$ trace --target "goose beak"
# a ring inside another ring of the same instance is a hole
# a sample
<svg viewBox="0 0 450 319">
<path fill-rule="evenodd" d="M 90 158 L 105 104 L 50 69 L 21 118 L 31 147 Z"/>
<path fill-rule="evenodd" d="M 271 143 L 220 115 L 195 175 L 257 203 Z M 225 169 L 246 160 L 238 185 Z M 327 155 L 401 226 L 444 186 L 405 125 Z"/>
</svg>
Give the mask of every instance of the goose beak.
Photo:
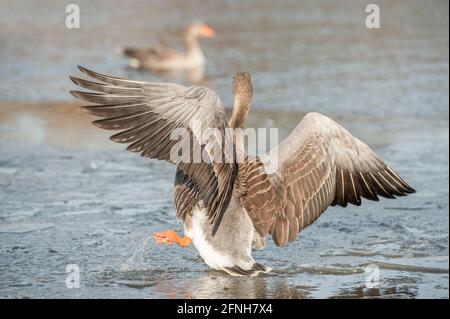
<svg viewBox="0 0 450 319">
<path fill-rule="evenodd" d="M 200 30 L 200 35 L 203 37 L 209 38 L 213 38 L 215 35 L 215 30 L 209 26 L 205 24 L 203 24 Z"/>
</svg>

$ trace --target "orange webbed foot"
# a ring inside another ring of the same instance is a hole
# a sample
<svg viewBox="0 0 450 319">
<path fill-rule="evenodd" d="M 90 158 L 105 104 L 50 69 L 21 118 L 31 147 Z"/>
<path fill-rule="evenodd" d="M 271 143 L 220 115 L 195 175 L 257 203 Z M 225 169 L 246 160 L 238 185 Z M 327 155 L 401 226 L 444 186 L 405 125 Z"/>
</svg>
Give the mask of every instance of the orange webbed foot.
<svg viewBox="0 0 450 319">
<path fill-rule="evenodd" d="M 191 237 L 185 236 L 182 238 L 173 230 L 166 230 L 168 231 L 161 232 L 157 232 L 153 233 L 153 237 L 157 244 L 163 244 L 161 243 L 169 244 L 176 243 L 182 247 L 187 247 L 192 241 Z"/>
</svg>

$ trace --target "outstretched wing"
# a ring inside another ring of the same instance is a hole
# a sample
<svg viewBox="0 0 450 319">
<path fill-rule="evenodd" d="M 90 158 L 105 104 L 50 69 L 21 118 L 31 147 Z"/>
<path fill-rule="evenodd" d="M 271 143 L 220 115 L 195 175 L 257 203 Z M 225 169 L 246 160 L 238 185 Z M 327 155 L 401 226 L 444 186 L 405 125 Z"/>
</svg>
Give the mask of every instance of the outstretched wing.
<svg viewBox="0 0 450 319">
<path fill-rule="evenodd" d="M 248 181 L 242 196 L 243 205 L 251 218 L 258 233 L 263 236 L 270 233 L 278 246 L 282 246 L 295 239 L 300 231 L 312 223 L 331 205 L 338 205 L 346 207 L 348 203 L 360 206 L 362 198 L 378 201 L 378 196 L 393 198 L 415 192 L 397 173 L 388 166 L 365 144 L 353 136 L 341 126 L 329 118 L 317 113 L 308 113 L 294 130 L 278 147 L 278 152 L 272 152 L 278 156 L 278 171 L 272 175 L 267 175 L 264 171 L 262 163 L 255 159 L 248 161 L 240 172 L 238 180 Z"/>
<path fill-rule="evenodd" d="M 226 114 L 217 95 L 209 88 L 194 86 L 189 87 L 168 83 L 153 83 L 127 80 L 97 73 L 79 66 L 80 71 L 99 82 L 95 82 L 71 76 L 72 81 L 80 87 L 97 92 L 71 91 L 72 95 L 79 99 L 96 104 L 81 107 L 87 112 L 102 118 L 93 122 L 98 128 L 121 131 L 111 136 L 111 140 L 121 143 L 128 143 L 127 151 L 140 152 L 142 156 L 163 160 L 176 164 L 190 182 L 195 184 L 195 198 L 199 199 L 208 210 L 210 219 L 216 232 L 231 197 L 235 178 L 237 174 L 237 165 L 233 156 L 225 158 L 218 155 L 214 144 L 223 148 L 226 140 L 225 129 L 227 125 Z M 174 159 L 173 147 L 189 146 L 190 153 Z M 183 129 L 188 133 L 175 138 L 171 134 L 177 129 Z M 193 151 L 200 150 L 201 158 L 197 158 L 195 164 Z M 215 129 L 221 135 L 205 134 L 210 129 Z M 184 217 L 187 211 L 178 211 L 176 215 Z"/>
</svg>

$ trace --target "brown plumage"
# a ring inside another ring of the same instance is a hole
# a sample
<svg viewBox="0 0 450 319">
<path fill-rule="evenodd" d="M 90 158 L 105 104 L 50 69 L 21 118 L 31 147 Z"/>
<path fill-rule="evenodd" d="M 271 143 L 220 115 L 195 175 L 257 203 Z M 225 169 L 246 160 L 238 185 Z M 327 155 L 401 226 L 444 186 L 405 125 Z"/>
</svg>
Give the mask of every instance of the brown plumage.
<svg viewBox="0 0 450 319">
<path fill-rule="evenodd" d="M 93 121 L 98 128 L 122 131 L 111 136 L 111 140 L 121 143 L 128 143 L 127 151 L 140 152 L 142 156 L 169 161 L 177 165 L 198 187 L 195 191 L 197 196 L 208 209 L 208 214 L 216 232 L 232 194 L 234 183 L 237 173 L 237 164 L 233 162 L 214 162 L 212 155 L 210 163 L 193 163 L 173 162 L 170 155 L 170 150 L 180 141 L 171 138 L 171 132 L 178 128 L 186 128 L 189 132 L 189 138 L 186 142 L 191 144 L 194 150 L 194 142 L 202 151 L 207 143 L 204 137 L 192 131 L 191 121 L 198 120 L 204 129 L 211 127 L 217 128 L 223 133 L 226 126 L 226 115 L 218 97 L 209 89 L 201 87 L 186 87 L 174 84 L 138 82 L 107 76 L 79 67 L 80 71 L 93 78 L 107 83 L 106 84 L 96 83 L 71 76 L 72 81 L 81 87 L 101 92 L 96 93 L 77 91 L 70 91 L 78 99 L 98 104 L 81 107 L 88 112 L 104 119 Z M 180 216 L 184 216 L 187 212 L 179 212 Z"/>
<path fill-rule="evenodd" d="M 231 120 L 227 122 L 225 112 L 217 95 L 207 88 L 195 86 L 189 87 L 168 83 L 150 83 L 123 79 L 104 75 L 79 67 L 82 72 L 100 83 L 73 77 L 73 82 L 83 88 L 97 92 L 71 91 L 75 97 L 96 104 L 83 106 L 83 110 L 102 118 L 92 123 L 101 128 L 121 131 L 110 137 L 113 141 L 129 144 L 127 149 L 148 157 L 167 161 L 177 165 L 174 189 L 174 204 L 178 217 L 184 221 L 185 231 L 192 239 L 200 254 L 210 267 L 223 270 L 234 275 L 253 275 L 270 269 L 255 262 L 251 256 L 251 249 L 253 242 L 259 248 L 264 246 L 263 238 L 270 234 L 278 247 L 296 239 L 299 232 L 312 223 L 330 206 L 362 205 L 362 198 L 378 201 L 380 196 L 390 198 L 406 195 L 415 192 L 403 179 L 378 157 L 370 147 L 351 135 L 348 131 L 331 119 L 318 113 L 308 113 L 289 136 L 274 150 L 260 158 L 248 155 L 242 145 L 242 130 L 234 130 L 231 140 L 226 132 L 227 128 L 244 129 L 253 92 L 250 75 L 242 72 L 237 73 L 233 81 L 234 106 Z M 177 143 L 193 146 L 188 157 L 192 159 L 194 146 L 200 149 L 210 160 L 198 163 L 174 161 L 170 153 Z M 180 141 L 171 139 L 171 133 L 182 127 L 189 133 Z M 205 136 L 202 132 L 209 128 L 216 128 L 221 136 Z M 231 152 L 217 154 L 213 146 L 219 146 L 223 151 L 227 142 Z M 268 175 L 266 163 L 278 163 L 276 170 Z M 194 125 L 195 120 L 200 123 L 200 127 Z"/>
<path fill-rule="evenodd" d="M 180 52 L 176 50 L 164 47 L 148 48 L 124 48 L 121 53 L 130 58 L 130 66 L 134 68 L 161 71 L 169 71 L 185 69 L 202 68 L 205 63 L 205 58 L 199 44 L 198 40 L 200 37 L 211 38 L 215 36 L 215 31 L 209 26 L 200 22 L 193 23 L 186 29 L 184 38 L 185 46 L 185 52 Z"/>
<path fill-rule="evenodd" d="M 378 195 L 389 199 L 415 192 L 405 181 L 388 166 L 365 144 L 360 141 L 333 120 L 318 113 L 308 113 L 286 140 L 278 146 L 278 156 L 279 168 L 274 178 L 264 173 L 259 175 L 260 182 L 254 184 L 258 186 L 250 186 L 243 197 L 243 204 L 255 224 L 255 228 L 261 236 L 271 234 L 276 244 L 282 246 L 295 239 L 300 231 L 312 223 L 330 206 L 338 205 L 345 207 L 350 203 L 359 206 L 362 198 L 378 201 Z M 254 180 L 251 173 L 244 178 Z M 281 189 L 281 193 L 276 193 L 275 189 Z"/>
</svg>

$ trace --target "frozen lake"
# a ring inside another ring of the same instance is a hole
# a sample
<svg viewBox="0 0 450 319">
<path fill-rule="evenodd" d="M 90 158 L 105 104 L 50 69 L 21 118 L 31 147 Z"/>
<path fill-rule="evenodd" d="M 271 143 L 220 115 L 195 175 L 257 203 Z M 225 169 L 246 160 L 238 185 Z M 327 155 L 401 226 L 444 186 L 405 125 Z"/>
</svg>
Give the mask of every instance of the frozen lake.
<svg viewBox="0 0 450 319">
<path fill-rule="evenodd" d="M 77 1 L 81 10 L 81 30 L 69 30 L 64 27 L 65 5 L 57 1 L 40 1 L 39 5 L 9 0 L 0 2 L 0 61 L 0 194 L 0 297 L 7 298 L 291 298 L 448 298 L 449 211 L 448 14 L 448 1 L 381 1 L 382 29 L 372 30 L 365 29 L 365 1 L 344 1 L 338 8 L 333 1 L 298 1 L 212 2 L 120 1 L 112 7 L 104 2 Z M 108 134 L 89 125 L 90 118 L 79 111 L 67 91 L 74 88 L 68 74 L 78 74 L 75 65 L 81 64 L 103 73 L 153 81 L 185 81 L 177 76 L 137 72 L 126 68 L 126 59 L 113 52 L 118 45 L 152 45 L 161 37 L 176 47 L 184 26 L 197 19 L 204 20 L 217 30 L 217 38 L 201 42 L 208 62 L 203 83 L 216 90 L 226 106 L 232 105 L 231 78 L 237 70 L 251 71 L 254 88 L 254 98 L 249 127 L 280 127 L 281 139 L 299 122 L 306 112 L 317 111 L 332 117 L 369 145 L 417 190 L 416 194 L 395 200 L 384 199 L 377 203 L 364 201 L 362 207 L 331 208 L 286 248 L 278 249 L 270 239 L 265 250 L 254 252 L 255 259 L 275 269 L 271 274 L 254 278 L 235 278 L 208 270 L 192 247 L 156 246 L 150 237 L 153 232 L 173 228 L 181 231 L 172 204 L 172 188 L 175 168 L 167 164 L 142 158 L 107 140 Z M 80 289 L 66 288 L 66 266 L 74 263 L 80 268 Z M 378 265 L 380 273 L 380 286 L 367 289 L 367 265 Z"/>
</svg>

